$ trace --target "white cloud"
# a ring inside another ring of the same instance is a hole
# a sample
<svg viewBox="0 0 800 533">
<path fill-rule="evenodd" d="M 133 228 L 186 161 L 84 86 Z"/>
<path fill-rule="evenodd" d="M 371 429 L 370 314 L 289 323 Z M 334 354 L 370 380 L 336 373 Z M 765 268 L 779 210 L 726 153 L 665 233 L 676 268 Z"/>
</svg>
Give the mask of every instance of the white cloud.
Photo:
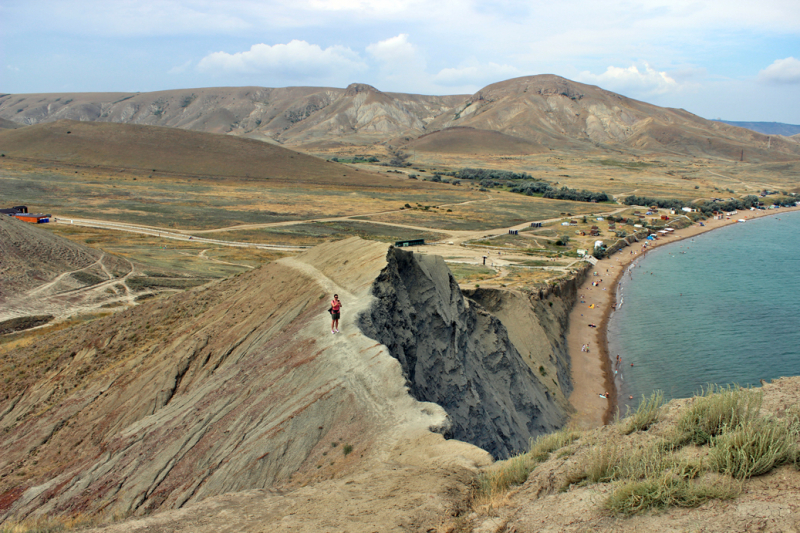
<svg viewBox="0 0 800 533">
<path fill-rule="evenodd" d="M 286 44 L 255 44 L 247 51 L 230 54 L 226 52 L 216 52 L 208 55 L 199 62 L 197 67 L 201 72 L 243 74 L 266 74 L 292 76 L 301 79 L 322 79 L 335 74 L 351 74 L 366 68 L 358 54 L 344 46 L 333 46 L 323 49 L 318 45 L 299 40 L 293 40 Z"/>
<path fill-rule="evenodd" d="M 800 84 L 800 60 L 790 57 L 786 57 L 788 58 L 775 60 L 771 65 L 759 72 L 759 80 L 767 83 L 784 84 Z"/>
<path fill-rule="evenodd" d="M 472 65 L 455 68 L 444 68 L 434 77 L 434 81 L 440 85 L 447 86 L 481 85 L 501 81 L 522 75 L 522 72 L 516 67 L 509 65 L 502 65 L 491 62 L 483 65 Z"/>
<path fill-rule="evenodd" d="M 418 92 L 427 82 L 428 76 L 426 72 L 426 61 L 416 46 L 410 42 L 408 34 L 401 33 L 394 37 L 367 45 L 366 52 L 379 63 L 376 78 L 383 91 L 387 87 L 392 87 L 392 90 L 401 90 L 411 92 Z"/>
<path fill-rule="evenodd" d="M 595 84 L 603 88 L 617 92 L 628 92 L 640 95 L 660 95 L 678 90 L 681 86 L 665 72 L 659 72 L 646 63 L 642 72 L 634 65 L 624 68 L 609 66 L 604 73 L 596 75 L 584 70 L 578 77 L 578 81 Z"/>
<path fill-rule="evenodd" d="M 187 71 L 190 67 L 192 62 L 190 60 L 182 64 L 175 66 L 171 68 L 166 72 L 169 74 L 181 74 Z"/>
<path fill-rule="evenodd" d="M 394 37 L 368 45 L 366 49 L 368 53 L 381 62 L 399 66 L 410 61 L 417 61 L 417 52 L 415 46 L 408 41 L 408 34 L 400 34 Z"/>
<path fill-rule="evenodd" d="M 407 11 L 413 6 L 421 2 L 418 0 L 309 0 L 307 8 L 311 10 L 332 11 L 351 11 L 355 13 L 383 16 Z"/>
</svg>

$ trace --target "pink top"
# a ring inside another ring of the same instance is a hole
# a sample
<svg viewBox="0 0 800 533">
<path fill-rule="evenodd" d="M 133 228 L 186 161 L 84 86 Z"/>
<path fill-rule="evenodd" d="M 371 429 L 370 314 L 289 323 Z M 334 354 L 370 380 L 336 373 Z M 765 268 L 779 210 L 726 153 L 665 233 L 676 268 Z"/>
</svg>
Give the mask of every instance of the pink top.
<svg viewBox="0 0 800 533">
<path fill-rule="evenodd" d="M 341 307 L 341 301 L 335 299 L 331 301 L 331 306 L 333 311 L 339 311 L 339 310 Z"/>
</svg>

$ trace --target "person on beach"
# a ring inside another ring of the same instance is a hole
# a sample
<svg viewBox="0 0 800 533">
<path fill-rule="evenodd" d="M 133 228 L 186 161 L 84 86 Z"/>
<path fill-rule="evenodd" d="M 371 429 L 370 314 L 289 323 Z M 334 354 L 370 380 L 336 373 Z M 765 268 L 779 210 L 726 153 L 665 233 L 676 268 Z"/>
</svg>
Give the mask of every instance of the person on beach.
<svg viewBox="0 0 800 533">
<path fill-rule="evenodd" d="M 331 312 L 332 320 L 331 333 L 334 334 L 339 332 L 338 328 L 340 316 L 340 310 L 342 306 L 341 302 L 338 298 L 338 294 L 334 294 L 333 299 L 331 302 Z"/>
</svg>

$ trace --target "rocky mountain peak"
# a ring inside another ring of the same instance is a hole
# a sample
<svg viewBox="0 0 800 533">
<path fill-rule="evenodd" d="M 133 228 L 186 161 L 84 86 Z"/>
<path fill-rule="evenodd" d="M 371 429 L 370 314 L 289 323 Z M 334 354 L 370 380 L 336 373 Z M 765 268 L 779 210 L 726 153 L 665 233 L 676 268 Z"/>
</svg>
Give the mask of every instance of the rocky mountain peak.
<svg viewBox="0 0 800 533">
<path fill-rule="evenodd" d="M 345 92 L 345 96 L 351 97 L 356 95 L 360 93 L 370 92 L 380 94 L 381 92 L 374 87 L 370 85 L 361 83 L 352 83 L 346 88 Z"/>
</svg>

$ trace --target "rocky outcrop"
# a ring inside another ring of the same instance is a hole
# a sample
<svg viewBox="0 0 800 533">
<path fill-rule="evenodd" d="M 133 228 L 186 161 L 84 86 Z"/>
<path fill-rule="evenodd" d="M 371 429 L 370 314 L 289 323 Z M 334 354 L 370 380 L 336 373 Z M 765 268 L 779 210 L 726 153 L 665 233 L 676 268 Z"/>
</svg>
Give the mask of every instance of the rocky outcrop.
<svg viewBox="0 0 800 533">
<path fill-rule="evenodd" d="M 503 459 L 525 448 L 530 438 L 559 428 L 566 420 L 568 408 L 556 401 L 553 391 L 541 383 L 509 337 L 508 331 L 501 321 L 475 301 L 466 300 L 441 257 L 423 256 L 393 248 L 387 254 L 387 264 L 373 285 L 374 303 L 369 311 L 360 317 L 359 324 L 364 333 L 386 345 L 392 355 L 400 361 L 411 394 L 419 400 L 437 403 L 447 411 L 451 424 L 444 435 L 474 444 Z"/>
</svg>

